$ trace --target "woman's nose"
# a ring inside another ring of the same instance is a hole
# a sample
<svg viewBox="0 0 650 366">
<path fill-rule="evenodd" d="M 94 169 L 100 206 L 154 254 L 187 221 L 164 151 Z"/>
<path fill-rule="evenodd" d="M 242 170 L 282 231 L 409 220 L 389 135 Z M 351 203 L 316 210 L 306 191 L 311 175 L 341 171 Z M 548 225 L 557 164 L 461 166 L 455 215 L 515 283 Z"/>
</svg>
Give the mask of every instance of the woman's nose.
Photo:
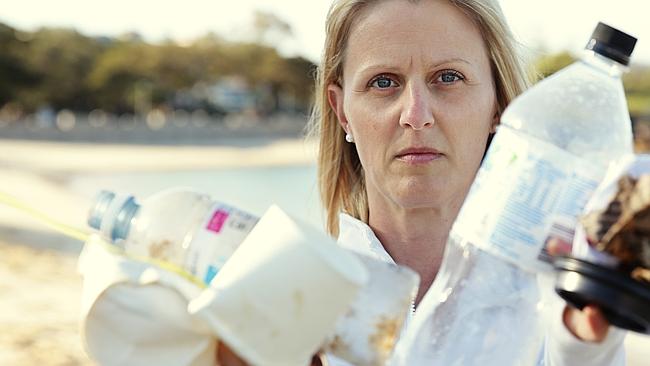
<svg viewBox="0 0 650 366">
<path fill-rule="evenodd" d="M 421 130 L 428 127 L 432 127 L 434 123 L 434 119 L 432 107 L 431 97 L 426 86 L 414 85 L 410 85 L 402 95 L 402 112 L 400 116 L 400 125 L 403 127 L 409 127 L 415 130 Z"/>
</svg>

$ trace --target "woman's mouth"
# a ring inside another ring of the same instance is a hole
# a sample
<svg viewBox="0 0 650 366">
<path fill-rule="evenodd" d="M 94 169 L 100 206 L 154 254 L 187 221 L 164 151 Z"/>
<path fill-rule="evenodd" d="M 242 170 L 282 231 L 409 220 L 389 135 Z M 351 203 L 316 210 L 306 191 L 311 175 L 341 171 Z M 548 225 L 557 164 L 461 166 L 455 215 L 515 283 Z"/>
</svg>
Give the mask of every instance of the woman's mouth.
<svg viewBox="0 0 650 366">
<path fill-rule="evenodd" d="M 440 158 L 444 155 L 438 151 L 434 149 L 428 148 L 411 148 L 400 151 L 396 156 L 397 159 L 406 163 L 413 164 L 422 164 L 430 162 Z"/>
</svg>

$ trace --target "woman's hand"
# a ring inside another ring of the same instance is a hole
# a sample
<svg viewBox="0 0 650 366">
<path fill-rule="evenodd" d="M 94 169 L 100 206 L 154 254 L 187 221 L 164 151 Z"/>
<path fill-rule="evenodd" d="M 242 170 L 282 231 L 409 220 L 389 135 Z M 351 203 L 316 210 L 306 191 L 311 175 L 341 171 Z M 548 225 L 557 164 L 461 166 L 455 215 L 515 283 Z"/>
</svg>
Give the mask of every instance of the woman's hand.
<svg viewBox="0 0 650 366">
<path fill-rule="evenodd" d="M 216 355 L 216 361 L 215 366 L 248 366 L 248 364 L 229 348 L 226 344 L 222 342 L 218 342 L 218 347 Z"/>
<path fill-rule="evenodd" d="M 587 305 L 581 310 L 568 305 L 564 309 L 563 316 L 563 322 L 567 329 L 577 338 L 583 341 L 599 343 L 603 341 L 607 335 L 610 325 L 600 309 L 596 306 L 592 305 Z M 558 238 L 551 238 L 547 244 L 547 249 L 550 255 L 555 256 L 569 254 L 571 251 L 571 244 L 564 241 Z"/>
<path fill-rule="evenodd" d="M 226 344 L 222 342 L 218 342 L 218 349 L 216 355 L 215 366 L 248 366 L 248 364 L 229 348 Z M 311 366 L 325 366 L 319 353 L 313 357 L 311 362 Z"/>
<path fill-rule="evenodd" d="M 599 343 L 603 341 L 607 335 L 609 328 L 609 323 L 604 316 L 599 308 L 593 305 L 587 305 L 581 310 L 575 308 L 567 305 L 564 310 L 563 315 L 563 321 L 568 330 L 576 337 L 582 341 Z"/>
</svg>

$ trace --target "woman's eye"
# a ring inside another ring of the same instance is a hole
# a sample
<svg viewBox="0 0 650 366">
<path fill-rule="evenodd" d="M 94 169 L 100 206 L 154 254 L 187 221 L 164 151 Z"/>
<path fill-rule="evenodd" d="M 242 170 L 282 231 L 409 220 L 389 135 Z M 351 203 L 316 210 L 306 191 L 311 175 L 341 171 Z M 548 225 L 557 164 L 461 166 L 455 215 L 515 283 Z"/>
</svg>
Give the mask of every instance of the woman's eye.
<svg viewBox="0 0 650 366">
<path fill-rule="evenodd" d="M 443 83 L 446 84 L 450 84 L 459 81 L 464 80 L 463 76 L 457 72 L 453 71 L 445 71 L 438 76 L 438 81 Z"/>
<path fill-rule="evenodd" d="M 370 85 L 375 88 L 384 89 L 396 86 L 398 85 L 391 79 L 385 76 L 380 76 L 372 81 Z"/>
</svg>

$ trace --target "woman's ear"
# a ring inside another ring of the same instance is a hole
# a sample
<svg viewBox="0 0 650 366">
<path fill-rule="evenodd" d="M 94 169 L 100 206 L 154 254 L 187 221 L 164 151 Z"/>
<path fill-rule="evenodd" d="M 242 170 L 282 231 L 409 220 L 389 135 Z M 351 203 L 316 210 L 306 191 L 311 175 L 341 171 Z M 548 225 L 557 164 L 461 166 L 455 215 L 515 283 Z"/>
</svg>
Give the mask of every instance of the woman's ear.
<svg viewBox="0 0 650 366">
<path fill-rule="evenodd" d="M 332 109 L 336 115 L 340 125 L 341 125 L 346 132 L 348 131 L 348 122 L 344 112 L 343 103 L 343 92 L 342 88 L 338 85 L 334 84 L 330 84 L 327 89 L 328 95 L 327 94 L 329 104 Z"/>
</svg>

